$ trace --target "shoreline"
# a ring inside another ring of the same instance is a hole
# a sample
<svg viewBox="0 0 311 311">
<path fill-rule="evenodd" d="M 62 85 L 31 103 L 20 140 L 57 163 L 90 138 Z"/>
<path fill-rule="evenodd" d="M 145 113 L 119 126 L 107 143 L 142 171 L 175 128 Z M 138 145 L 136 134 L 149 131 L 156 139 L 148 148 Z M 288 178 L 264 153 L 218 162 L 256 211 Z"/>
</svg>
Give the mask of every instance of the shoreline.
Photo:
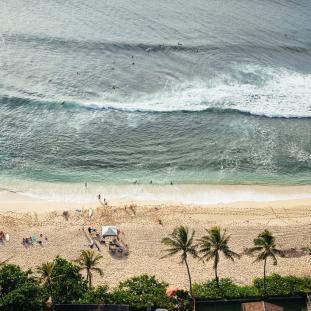
<svg viewBox="0 0 311 311">
<path fill-rule="evenodd" d="M 16 191 L 5 188 L 0 189 L 0 211 L 42 212 L 55 210 L 81 208 L 96 207 L 99 203 L 97 197 L 100 192 L 102 199 L 106 198 L 110 205 L 134 204 L 147 205 L 157 204 L 164 205 L 190 205 L 205 206 L 237 203 L 254 202 L 271 202 L 301 200 L 306 200 L 311 199 L 311 185 L 280 186 L 270 185 L 203 185 L 199 184 L 155 185 L 106 185 L 100 186 L 91 184 L 86 188 L 80 184 L 71 187 L 68 183 L 61 188 L 52 189 L 43 187 L 29 192 Z M 44 204 L 44 210 L 41 209 Z"/>
</svg>

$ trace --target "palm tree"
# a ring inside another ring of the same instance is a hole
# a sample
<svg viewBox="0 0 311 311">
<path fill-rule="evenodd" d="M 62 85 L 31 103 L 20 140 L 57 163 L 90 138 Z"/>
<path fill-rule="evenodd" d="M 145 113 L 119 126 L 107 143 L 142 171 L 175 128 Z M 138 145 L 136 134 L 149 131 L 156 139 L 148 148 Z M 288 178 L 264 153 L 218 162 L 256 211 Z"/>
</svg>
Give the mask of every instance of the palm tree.
<svg viewBox="0 0 311 311">
<path fill-rule="evenodd" d="M 52 298 L 52 283 L 54 278 L 53 275 L 55 264 L 54 262 L 45 262 L 47 263 L 43 263 L 40 267 L 37 268 L 37 272 L 38 272 L 40 276 L 39 277 L 40 282 L 47 287 L 51 300 Z"/>
<path fill-rule="evenodd" d="M 188 259 L 187 261 L 188 255 L 193 257 L 197 257 L 197 253 L 196 251 L 197 245 L 194 245 L 194 237 L 195 233 L 194 229 L 190 234 L 188 227 L 184 226 L 179 226 L 174 229 L 172 233 L 167 236 L 168 237 L 163 238 L 161 242 L 168 247 L 166 250 L 167 254 L 161 258 L 169 257 L 180 253 L 181 263 L 185 263 L 187 270 L 189 281 L 189 288 L 190 294 L 192 297 L 192 283 L 191 276 L 189 268 Z"/>
<path fill-rule="evenodd" d="M 221 231 L 221 227 L 215 226 L 207 230 L 207 235 L 203 236 L 199 241 L 199 253 L 202 254 L 201 259 L 204 261 L 214 260 L 213 268 L 215 272 L 215 278 L 218 289 L 220 289 L 218 274 L 218 265 L 220 261 L 220 255 L 223 254 L 225 258 L 229 259 L 233 261 L 236 258 L 240 258 L 240 255 L 232 251 L 229 247 L 228 243 L 230 239 L 230 235 L 227 235 L 226 230 Z"/>
<path fill-rule="evenodd" d="M 257 257 L 255 261 L 256 262 L 264 261 L 264 295 L 266 295 L 266 266 L 267 260 L 269 257 L 273 260 L 273 264 L 277 266 L 277 260 L 276 256 L 284 257 L 284 253 L 280 250 L 276 248 L 275 239 L 275 238 L 270 231 L 266 230 L 261 233 L 260 233 L 256 239 L 254 239 L 254 243 L 255 247 L 251 248 L 250 251 L 252 253 L 258 253 Z"/>
<path fill-rule="evenodd" d="M 100 255 L 96 255 L 96 253 L 92 250 L 82 250 L 80 256 L 77 260 L 78 265 L 79 265 L 81 270 L 85 269 L 86 271 L 87 276 L 86 280 L 87 280 L 89 284 L 89 288 L 93 287 L 92 286 L 92 271 L 99 273 L 100 276 L 103 276 L 103 272 L 101 268 L 95 267 L 99 264 L 99 260 L 104 257 Z"/>
</svg>

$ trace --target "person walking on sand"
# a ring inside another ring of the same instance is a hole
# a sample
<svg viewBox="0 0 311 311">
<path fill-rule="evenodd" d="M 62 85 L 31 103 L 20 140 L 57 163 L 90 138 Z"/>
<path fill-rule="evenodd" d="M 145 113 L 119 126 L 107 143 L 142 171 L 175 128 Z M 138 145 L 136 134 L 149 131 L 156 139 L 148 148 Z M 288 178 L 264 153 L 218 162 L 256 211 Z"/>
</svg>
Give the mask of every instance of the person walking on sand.
<svg viewBox="0 0 311 311">
<path fill-rule="evenodd" d="M 87 190 L 88 185 L 86 181 L 85 183 L 85 187 Z"/>
<path fill-rule="evenodd" d="M 98 200 L 101 201 L 101 194 L 98 194 Z"/>
<path fill-rule="evenodd" d="M 93 213 L 93 212 L 92 208 L 89 208 L 88 213 L 89 221 L 91 221 Z"/>
</svg>

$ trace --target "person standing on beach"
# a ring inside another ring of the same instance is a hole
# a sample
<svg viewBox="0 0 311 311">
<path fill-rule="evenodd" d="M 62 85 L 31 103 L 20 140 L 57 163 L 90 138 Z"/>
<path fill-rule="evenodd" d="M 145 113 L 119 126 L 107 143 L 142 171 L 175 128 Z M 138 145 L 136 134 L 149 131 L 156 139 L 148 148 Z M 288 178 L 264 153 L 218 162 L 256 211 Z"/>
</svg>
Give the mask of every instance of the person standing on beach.
<svg viewBox="0 0 311 311">
<path fill-rule="evenodd" d="M 98 200 L 101 201 L 101 194 L 98 194 Z"/>
<path fill-rule="evenodd" d="M 93 213 L 93 212 L 92 208 L 89 208 L 88 213 L 89 221 L 91 221 Z"/>
<path fill-rule="evenodd" d="M 85 188 L 89 187 L 88 186 L 87 182 L 85 182 Z"/>
</svg>

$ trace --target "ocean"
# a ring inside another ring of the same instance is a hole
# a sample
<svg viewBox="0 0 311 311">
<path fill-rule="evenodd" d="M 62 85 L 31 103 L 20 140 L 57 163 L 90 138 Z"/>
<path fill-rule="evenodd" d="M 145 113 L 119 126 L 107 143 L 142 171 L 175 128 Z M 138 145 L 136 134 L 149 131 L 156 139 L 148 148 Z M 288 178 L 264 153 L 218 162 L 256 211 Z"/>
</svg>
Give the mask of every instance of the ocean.
<svg viewBox="0 0 311 311">
<path fill-rule="evenodd" d="M 50 195 L 65 186 L 69 193 L 86 183 L 96 185 L 96 192 L 101 186 L 134 185 L 171 185 L 194 184 L 209 185 L 311 185 L 311 2 L 307 0 L 191 0 L 150 1 L 132 0 L 65 0 L 10 0 L 0 2 L 0 188 L 38 194 L 45 184 L 44 192 Z"/>
</svg>

